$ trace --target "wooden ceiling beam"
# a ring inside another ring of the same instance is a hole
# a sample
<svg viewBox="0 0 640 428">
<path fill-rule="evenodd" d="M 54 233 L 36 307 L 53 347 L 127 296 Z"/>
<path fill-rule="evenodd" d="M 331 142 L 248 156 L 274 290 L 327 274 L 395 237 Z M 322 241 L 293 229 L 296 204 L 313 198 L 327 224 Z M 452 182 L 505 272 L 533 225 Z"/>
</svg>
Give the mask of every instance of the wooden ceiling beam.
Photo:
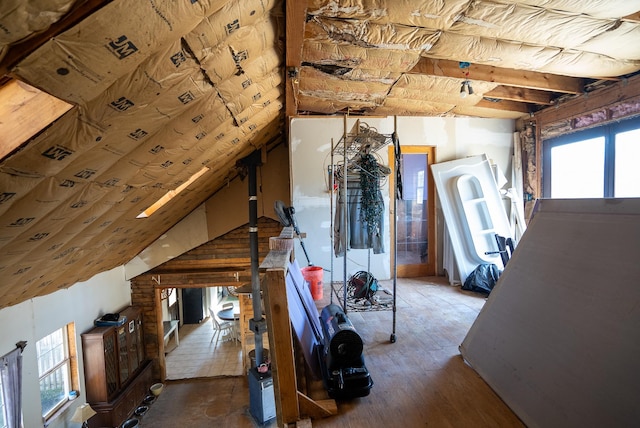
<svg viewBox="0 0 640 428">
<path fill-rule="evenodd" d="M 640 98 L 640 73 L 627 79 L 622 80 L 609 86 L 594 91 L 579 97 L 568 100 L 558 106 L 545 108 L 535 114 L 537 121 L 542 125 L 570 119 L 581 116 L 615 105 L 627 102 L 636 102 L 635 100 Z"/>
<path fill-rule="evenodd" d="M 553 104 L 551 92 L 518 87 L 506 86 L 498 86 L 490 91 L 483 94 L 485 96 L 483 97 L 520 102 L 542 105 L 551 105 Z"/>
<path fill-rule="evenodd" d="M 520 70 L 500 68 L 472 63 L 468 69 L 470 80 L 486 81 L 508 86 L 571 94 L 578 94 L 583 92 L 584 84 L 584 79 L 557 75 Z M 459 62 L 447 60 L 441 60 L 422 57 L 409 73 L 414 74 L 422 74 L 464 79 L 464 75 L 459 66 Z"/>
<path fill-rule="evenodd" d="M 302 51 L 307 5 L 307 1 L 297 0 L 286 0 L 285 18 L 286 20 L 286 62 L 285 77 L 285 113 L 287 118 L 297 115 L 297 100 L 299 72 L 302 60 Z"/>
<path fill-rule="evenodd" d="M 250 271 L 245 275 L 239 276 L 237 280 L 233 276 L 220 273 L 211 273 L 211 274 L 192 272 L 180 273 L 174 273 L 162 274 L 161 283 L 161 288 L 171 288 L 175 287 L 184 288 L 193 288 L 207 286 L 207 287 L 220 286 L 232 286 L 237 287 L 251 282 L 251 273 Z"/>
<path fill-rule="evenodd" d="M 488 108 L 493 109 L 508 111 L 519 112 L 523 114 L 528 114 L 530 111 L 527 105 L 523 103 L 512 101 L 506 100 L 502 100 L 495 102 L 484 99 L 477 103 L 474 107 Z"/>
</svg>

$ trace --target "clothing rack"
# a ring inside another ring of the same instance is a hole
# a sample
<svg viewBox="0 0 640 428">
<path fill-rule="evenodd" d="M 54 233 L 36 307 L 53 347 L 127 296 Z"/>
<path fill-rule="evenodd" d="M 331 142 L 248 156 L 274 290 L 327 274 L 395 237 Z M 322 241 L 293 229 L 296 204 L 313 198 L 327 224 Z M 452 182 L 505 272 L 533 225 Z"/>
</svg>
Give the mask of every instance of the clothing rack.
<svg viewBox="0 0 640 428">
<path fill-rule="evenodd" d="M 351 160 L 354 156 L 364 152 L 374 153 L 392 142 L 391 135 L 379 134 L 376 129 L 363 122 L 358 119 L 348 134 L 346 131 L 346 115 L 345 117 L 345 132 L 343 136 L 332 150 L 332 154 L 339 152 L 343 154 L 345 160 Z"/>
<path fill-rule="evenodd" d="M 348 219 L 350 207 L 347 198 L 347 186 L 364 173 L 376 175 L 359 167 L 356 161 L 358 156 L 364 153 L 373 154 L 391 143 L 395 146 L 399 144 L 394 134 L 381 134 L 367 124 L 357 120 L 349 133 L 347 130 L 346 115 L 344 121 L 344 133 L 342 138 L 334 145 L 332 140 L 331 158 L 330 187 L 332 195 L 331 204 L 331 226 L 332 252 L 335 252 L 336 239 L 334 233 L 334 219 L 337 209 L 333 203 L 333 191 L 335 187 L 337 177 L 342 189 L 344 207 L 342 221 L 347 231 L 341 231 L 341 236 L 343 251 L 343 277 L 341 286 L 335 287 L 333 275 L 333 254 L 331 258 L 330 280 L 331 286 L 331 303 L 335 295 L 338 300 L 342 299 L 342 309 L 346 314 L 348 310 L 347 305 L 347 250 L 349 246 L 349 223 Z M 394 242 L 393 273 L 393 331 L 390 341 L 395 342 L 396 281 L 396 269 L 395 244 Z M 367 269 L 370 273 L 371 248 L 368 248 Z M 341 168 L 337 168 L 335 156 L 342 157 Z M 383 174 L 388 176 L 391 172 L 391 168 L 380 166 L 384 169 Z M 395 216 L 395 202 L 396 188 L 393 192 L 394 207 L 393 211 Z M 392 238 L 395 242 L 395 233 L 396 229 L 394 220 L 393 234 Z M 394 131 L 397 124 L 394 119 Z M 394 180 L 394 185 L 398 183 Z"/>
</svg>

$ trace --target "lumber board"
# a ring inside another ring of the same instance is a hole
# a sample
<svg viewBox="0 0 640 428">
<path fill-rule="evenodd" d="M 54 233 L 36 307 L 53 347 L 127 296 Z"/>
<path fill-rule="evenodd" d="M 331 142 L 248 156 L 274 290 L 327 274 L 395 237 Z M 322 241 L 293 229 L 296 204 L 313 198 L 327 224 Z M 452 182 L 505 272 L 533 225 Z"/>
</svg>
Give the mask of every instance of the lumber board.
<svg viewBox="0 0 640 428">
<path fill-rule="evenodd" d="M 298 397 L 301 414 L 314 418 L 322 418 L 334 415 L 338 413 L 336 401 L 332 399 L 320 400 L 314 400 L 302 393 L 298 391 Z"/>
<path fill-rule="evenodd" d="M 285 270 L 292 250 L 272 250 L 268 254 L 263 261 L 260 266 L 260 270 L 279 269 Z"/>
<path fill-rule="evenodd" d="M 298 421 L 300 416 L 297 389 L 297 384 L 295 368 L 295 361 L 292 338 L 291 325 L 289 317 L 285 278 L 285 268 L 269 269 L 266 273 L 266 282 L 263 291 L 266 312 L 272 363 L 272 370 L 278 427 Z"/>
</svg>

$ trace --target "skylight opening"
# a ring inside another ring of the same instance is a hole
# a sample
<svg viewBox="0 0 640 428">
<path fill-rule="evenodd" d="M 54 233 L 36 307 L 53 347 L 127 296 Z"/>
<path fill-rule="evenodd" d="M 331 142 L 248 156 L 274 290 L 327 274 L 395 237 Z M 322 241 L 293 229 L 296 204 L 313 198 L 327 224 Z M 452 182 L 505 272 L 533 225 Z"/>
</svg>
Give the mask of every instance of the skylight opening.
<svg viewBox="0 0 640 428">
<path fill-rule="evenodd" d="M 0 159 L 2 159 L 65 113 L 74 106 L 50 95 L 19 80 L 12 79 L 0 87 Z"/>
<path fill-rule="evenodd" d="M 170 190 L 154 203 L 138 215 L 136 218 L 146 218 L 150 216 L 166 204 L 172 199 L 183 191 L 190 185 L 194 182 L 209 170 L 208 166 L 203 168 L 194 174 L 185 182 L 179 186 L 175 189 Z"/>
</svg>

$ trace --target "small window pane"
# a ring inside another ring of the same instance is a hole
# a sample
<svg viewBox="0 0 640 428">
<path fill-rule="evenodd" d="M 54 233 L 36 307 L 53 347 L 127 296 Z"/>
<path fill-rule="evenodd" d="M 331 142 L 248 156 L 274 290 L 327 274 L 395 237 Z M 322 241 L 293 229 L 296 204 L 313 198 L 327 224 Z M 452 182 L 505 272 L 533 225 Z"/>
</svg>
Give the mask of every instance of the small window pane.
<svg viewBox="0 0 640 428">
<path fill-rule="evenodd" d="M 604 136 L 578 142 L 551 147 L 551 198 L 598 198 L 604 196 Z"/>
<path fill-rule="evenodd" d="M 53 371 L 48 375 L 44 377 L 40 380 L 40 391 L 42 403 L 42 410 L 44 416 L 57 407 L 61 402 L 66 401 L 69 389 L 68 384 L 68 370 L 66 365 L 63 366 Z"/>
<path fill-rule="evenodd" d="M 36 343 L 36 347 L 40 384 L 40 391 L 42 406 L 42 415 L 47 418 L 59 407 L 67 401 L 70 388 L 70 377 L 69 362 L 66 336 L 65 329 L 61 328 L 40 340 Z"/>
<path fill-rule="evenodd" d="M 640 160 L 640 129 L 630 131 L 616 134 L 615 141 L 615 197 L 640 197 L 640 168 L 638 164 Z"/>
<path fill-rule="evenodd" d="M 402 154 L 403 201 L 397 203 L 397 240 L 396 244 L 398 261 L 398 265 L 417 265 L 426 263 L 428 255 L 428 246 L 427 237 L 428 233 L 427 206 L 428 191 L 427 184 L 427 177 L 428 159 L 427 154 Z"/>
<path fill-rule="evenodd" d="M 40 375 L 50 370 L 64 360 L 65 356 L 65 346 L 63 333 L 62 329 L 60 329 L 39 341 L 37 343 L 37 350 L 39 365 L 39 371 Z"/>
</svg>

